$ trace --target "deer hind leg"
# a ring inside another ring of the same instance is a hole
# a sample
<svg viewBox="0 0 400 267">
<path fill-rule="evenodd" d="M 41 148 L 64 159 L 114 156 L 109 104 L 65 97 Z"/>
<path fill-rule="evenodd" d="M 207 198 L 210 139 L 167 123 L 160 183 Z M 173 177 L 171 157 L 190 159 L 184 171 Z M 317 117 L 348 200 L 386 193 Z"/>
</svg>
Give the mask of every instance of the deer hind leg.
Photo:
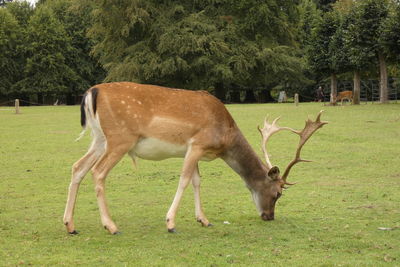
<svg viewBox="0 0 400 267">
<path fill-rule="evenodd" d="M 72 176 L 71 181 L 69 187 L 68 197 L 64 214 L 63 222 L 66 227 L 67 231 L 71 234 L 77 234 L 77 233 L 74 227 L 73 215 L 79 186 L 81 182 L 87 173 L 93 166 L 99 158 L 104 152 L 104 139 L 98 138 L 92 142 L 91 146 L 86 154 L 72 166 Z"/>
<path fill-rule="evenodd" d="M 107 206 L 105 195 L 105 180 L 109 172 L 131 148 L 135 143 L 137 139 L 133 142 L 129 142 L 107 143 L 107 148 L 105 152 L 94 166 L 92 169 L 94 183 L 95 185 L 95 190 L 100 213 L 101 221 L 105 229 L 106 229 L 112 234 L 118 234 L 118 229 L 116 225 L 112 220 L 110 216 L 109 210 Z"/>
<path fill-rule="evenodd" d="M 166 223 L 168 231 L 172 233 L 176 232 L 175 227 L 175 219 L 179 204 L 183 195 L 184 190 L 186 189 L 190 182 L 197 167 L 197 164 L 202 155 L 202 149 L 190 147 L 187 152 L 185 157 L 181 174 L 178 187 L 172 204 L 169 209 L 166 216 Z"/>
<path fill-rule="evenodd" d="M 212 225 L 208 220 L 204 214 L 201 203 L 200 194 L 200 176 L 198 167 L 198 163 L 192 176 L 192 183 L 194 191 L 195 209 L 196 220 L 204 226 L 212 226 Z"/>
</svg>

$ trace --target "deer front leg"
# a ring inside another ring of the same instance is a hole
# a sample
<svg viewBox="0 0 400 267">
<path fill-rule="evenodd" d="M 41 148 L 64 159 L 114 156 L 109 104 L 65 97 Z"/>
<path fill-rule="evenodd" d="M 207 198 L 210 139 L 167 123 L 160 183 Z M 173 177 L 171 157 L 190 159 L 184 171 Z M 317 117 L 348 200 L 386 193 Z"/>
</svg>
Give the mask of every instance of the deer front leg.
<svg viewBox="0 0 400 267">
<path fill-rule="evenodd" d="M 184 191 L 188 186 L 197 166 L 197 164 L 202 154 L 202 149 L 197 149 L 189 148 L 186 154 L 184 161 L 183 167 L 180 178 L 178 187 L 172 204 L 166 216 L 166 223 L 168 232 L 172 233 L 176 233 L 175 226 L 175 219 L 178 208 Z"/>
<path fill-rule="evenodd" d="M 203 210 L 202 209 L 200 195 L 200 176 L 198 166 L 196 163 L 196 167 L 192 177 L 192 182 L 194 191 L 195 209 L 196 220 L 202 224 L 202 226 L 212 226 L 212 225 L 208 220 L 204 214 Z"/>
</svg>

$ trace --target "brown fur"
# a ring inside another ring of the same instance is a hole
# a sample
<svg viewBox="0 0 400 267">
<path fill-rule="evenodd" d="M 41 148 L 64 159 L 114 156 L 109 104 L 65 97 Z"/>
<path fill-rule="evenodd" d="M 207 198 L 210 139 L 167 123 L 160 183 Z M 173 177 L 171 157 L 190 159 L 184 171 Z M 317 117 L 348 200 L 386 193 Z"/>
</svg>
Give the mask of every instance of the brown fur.
<svg viewBox="0 0 400 267">
<path fill-rule="evenodd" d="M 337 103 L 339 101 L 341 101 L 342 106 L 343 104 L 343 100 L 347 99 L 348 101 L 352 102 L 353 100 L 353 92 L 351 91 L 341 91 L 343 92 L 339 92 L 336 99 Z"/>
<path fill-rule="evenodd" d="M 93 132 L 93 142 L 87 154 L 73 165 L 72 175 L 64 217 L 64 223 L 69 233 L 76 233 L 73 221 L 73 214 L 79 185 L 88 171 L 92 170 L 95 187 L 102 224 L 112 234 L 118 233 L 117 227 L 111 218 L 105 199 L 105 179 L 110 171 L 125 154 L 157 160 L 174 156 L 184 157 L 180 180 L 174 200 L 166 216 L 166 223 L 169 232 L 175 232 L 175 217 L 185 188 L 191 181 L 194 187 L 196 219 L 204 226 L 211 225 L 203 212 L 200 200 L 200 177 L 197 163 L 201 160 L 210 160 L 221 158 L 242 177 L 252 194 L 262 219 L 269 220 L 274 219 L 274 210 L 276 201 L 282 192 L 282 188 L 285 183 L 281 178 L 277 167 L 271 168 L 262 162 L 242 134 L 226 108 L 218 99 L 204 91 L 192 91 L 126 82 L 97 84 L 88 90 L 81 108 L 87 121 Z"/>
<path fill-rule="evenodd" d="M 97 101 L 99 117 L 106 138 L 117 135 L 125 139 L 130 139 L 138 137 L 151 137 L 161 139 L 174 144 L 186 144 L 190 138 L 194 139 L 193 145 L 199 145 L 209 154 L 219 155 L 229 143 L 229 139 L 224 133 L 229 132 L 234 132 L 236 126 L 232 118 L 222 103 L 217 99 L 208 93 L 168 88 L 151 85 L 144 85 L 132 83 L 123 82 L 95 85 L 99 90 L 99 95 Z M 154 116 L 168 118 L 181 122 L 172 128 L 160 121 L 152 123 Z M 127 122 L 124 126 L 120 127 L 119 122 Z"/>
</svg>

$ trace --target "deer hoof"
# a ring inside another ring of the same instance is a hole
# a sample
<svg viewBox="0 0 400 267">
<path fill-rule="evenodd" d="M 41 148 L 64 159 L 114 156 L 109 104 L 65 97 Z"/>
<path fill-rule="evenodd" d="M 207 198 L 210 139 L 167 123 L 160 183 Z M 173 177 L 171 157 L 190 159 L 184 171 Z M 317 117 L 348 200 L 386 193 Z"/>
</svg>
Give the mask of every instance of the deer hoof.
<svg viewBox="0 0 400 267">
<path fill-rule="evenodd" d="M 111 234 L 115 235 L 122 235 L 122 232 L 118 231 L 117 231 Z"/>
<path fill-rule="evenodd" d="M 177 232 L 175 228 L 170 228 L 172 229 L 168 229 L 169 234 L 170 233 L 177 234 Z"/>
<path fill-rule="evenodd" d="M 76 235 L 79 233 L 75 230 L 71 231 L 73 232 L 69 232 L 70 235 Z"/>
<path fill-rule="evenodd" d="M 199 219 L 197 219 L 197 222 L 202 223 L 200 224 L 204 227 L 209 227 L 214 225 L 210 223 L 206 220 L 205 221 L 207 222 L 203 222 L 203 220 Z"/>
</svg>

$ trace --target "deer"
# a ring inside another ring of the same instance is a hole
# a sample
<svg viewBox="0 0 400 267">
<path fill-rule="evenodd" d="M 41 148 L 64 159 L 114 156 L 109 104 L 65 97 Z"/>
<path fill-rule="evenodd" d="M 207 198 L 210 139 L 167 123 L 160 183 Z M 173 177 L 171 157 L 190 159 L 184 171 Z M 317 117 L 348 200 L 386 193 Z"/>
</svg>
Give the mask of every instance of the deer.
<svg viewBox="0 0 400 267">
<path fill-rule="evenodd" d="M 86 154 L 73 164 L 63 222 L 68 233 L 77 234 L 74 224 L 73 216 L 79 185 L 86 174 L 91 170 L 102 224 L 111 234 L 119 234 L 118 228 L 111 218 L 105 197 L 105 179 L 110 171 L 127 153 L 135 163 L 138 158 L 157 161 L 169 158 L 183 158 L 183 164 L 176 193 L 165 219 L 168 233 L 176 233 L 175 217 L 184 191 L 191 182 L 194 190 L 195 218 L 202 226 L 208 227 L 212 225 L 204 214 L 200 198 L 200 186 L 199 161 L 209 161 L 220 158 L 241 177 L 251 194 L 259 215 L 265 221 L 274 220 L 275 205 L 286 185 L 294 185 L 286 180 L 292 167 L 299 162 L 307 162 L 300 157 L 301 149 L 308 139 L 320 128 L 327 123 L 320 120 L 322 110 L 314 121 L 307 119 L 304 129 L 300 131 L 277 125 L 278 117 L 271 123 L 265 119 L 263 128 L 258 127 L 262 140 L 262 148 L 265 158 L 265 164 L 260 158 L 247 141 L 223 103 L 207 92 L 168 88 L 159 86 L 126 82 L 114 82 L 95 85 L 85 92 L 81 105 L 81 124 L 83 128 L 80 138 L 88 128 L 92 131 L 92 141 Z M 282 176 L 278 167 L 272 165 L 266 150 L 266 144 L 270 137 L 281 130 L 287 130 L 299 135 L 300 140 L 294 158 L 288 165 Z"/>
<path fill-rule="evenodd" d="M 351 91 L 341 91 L 343 92 L 339 92 L 337 96 L 336 101 L 341 101 L 341 105 L 343 105 L 343 100 L 346 99 L 350 102 L 352 102 L 353 98 L 353 92 Z"/>
</svg>

